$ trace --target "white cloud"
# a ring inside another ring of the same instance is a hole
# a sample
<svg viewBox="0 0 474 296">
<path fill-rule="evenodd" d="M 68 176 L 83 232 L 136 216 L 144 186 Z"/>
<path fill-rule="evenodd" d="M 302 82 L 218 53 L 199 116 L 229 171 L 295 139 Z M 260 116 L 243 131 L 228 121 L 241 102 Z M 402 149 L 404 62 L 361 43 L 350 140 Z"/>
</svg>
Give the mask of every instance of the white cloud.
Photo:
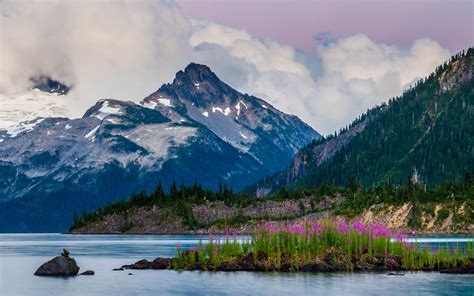
<svg viewBox="0 0 474 296">
<path fill-rule="evenodd" d="M 427 75 L 450 56 L 449 50 L 444 49 L 436 42 L 427 38 L 415 40 L 411 46 L 405 47 L 376 43 L 363 34 L 359 34 L 340 39 L 326 38 L 326 42 L 317 44 L 312 52 L 308 54 L 301 53 L 288 46 L 282 45 L 270 40 L 260 40 L 252 37 L 244 31 L 212 23 L 201 21 L 193 23 L 194 32 L 189 41 L 195 47 L 206 44 L 213 44 L 204 49 L 201 58 L 219 73 L 221 68 L 225 68 L 221 75 L 223 79 L 240 90 L 253 94 L 267 100 L 283 111 L 297 115 L 320 132 L 327 134 L 346 125 L 368 109 L 399 94 L 413 82 Z M 213 55 L 206 55 L 212 51 Z"/>
<path fill-rule="evenodd" d="M 26 87 L 32 75 L 45 74 L 74 86 L 68 106 L 71 115 L 80 116 L 86 108 L 102 97 L 114 97 L 126 100 L 136 100 L 155 90 L 162 84 L 172 79 L 176 71 L 191 61 L 191 47 L 188 41 L 190 29 L 190 22 L 174 4 L 152 1 L 67 1 L 0 1 L 2 14 L 0 32 L 1 41 L 0 45 L 1 61 L 0 92 L 13 92 Z"/>
<path fill-rule="evenodd" d="M 262 40 L 253 38 L 245 31 L 228 27 L 214 23 L 205 21 L 193 21 L 193 33 L 190 39 L 190 44 L 194 47 L 207 43 L 217 45 L 222 47 L 227 51 L 230 56 L 239 58 L 253 65 L 261 72 L 270 71 L 279 71 L 296 74 L 302 76 L 307 76 L 309 72 L 305 65 L 295 61 L 295 49 L 286 45 L 282 45 L 269 39 Z"/>
<path fill-rule="evenodd" d="M 316 44 L 313 51 L 307 54 L 268 39 L 256 39 L 246 31 L 202 20 L 190 20 L 174 3 L 145 1 L 82 2 L 46 1 L 0 1 L 2 15 L 0 25 L 0 93 L 12 92 L 27 87 L 29 76 L 42 73 L 75 86 L 65 104 L 71 116 L 79 116 L 98 99 L 106 97 L 138 101 L 166 82 L 171 81 L 175 73 L 192 61 L 207 64 L 226 82 L 241 91 L 261 97 L 283 111 L 297 115 L 320 132 L 327 134 L 341 127 L 369 108 L 398 94 L 412 82 L 430 73 L 451 54 L 432 39 L 420 39 L 405 47 L 377 43 L 362 34 L 339 39 L 326 36 L 325 41 Z"/>
<path fill-rule="evenodd" d="M 369 108 L 399 94 L 417 80 L 429 74 L 441 63 L 450 57 L 450 52 L 442 47 L 436 42 L 426 38 L 415 40 L 413 44 L 406 48 L 400 46 L 388 45 L 376 43 L 363 34 L 358 34 L 350 37 L 340 39 L 325 45 L 316 46 L 313 54 L 320 56 L 322 63 L 322 72 L 315 84 L 315 100 L 323 109 L 319 111 L 314 109 L 315 121 L 311 124 L 323 126 L 323 131 L 329 132 L 348 123 L 355 117 Z M 322 110 L 329 110 L 328 114 Z"/>
</svg>

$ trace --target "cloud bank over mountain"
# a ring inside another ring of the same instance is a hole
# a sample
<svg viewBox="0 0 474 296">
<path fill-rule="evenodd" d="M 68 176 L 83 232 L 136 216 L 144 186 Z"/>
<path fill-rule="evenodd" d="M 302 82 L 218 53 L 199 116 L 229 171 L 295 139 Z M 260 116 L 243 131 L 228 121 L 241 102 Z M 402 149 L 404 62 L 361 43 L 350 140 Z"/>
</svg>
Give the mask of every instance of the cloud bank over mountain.
<svg viewBox="0 0 474 296">
<path fill-rule="evenodd" d="M 426 75 L 450 56 L 450 52 L 433 40 L 421 38 L 408 45 L 392 45 L 376 43 L 362 33 L 335 40 L 327 33 L 317 37 L 312 52 L 304 53 L 269 39 L 255 38 L 243 29 L 229 27 L 204 20 L 190 19 L 174 2 L 130 1 L 99 2 L 27 1 L 1 1 L 0 46 L 0 98 L 23 91 L 31 86 L 30 77 L 38 75 L 46 75 L 73 86 L 71 92 L 61 100 L 68 116 L 77 117 L 100 98 L 110 98 L 138 101 L 174 77 L 175 72 L 191 62 L 207 64 L 222 79 L 240 91 L 262 97 L 281 110 L 298 116 L 324 134 L 330 133 L 348 123 L 363 111 L 398 94 L 416 80 Z"/>
</svg>

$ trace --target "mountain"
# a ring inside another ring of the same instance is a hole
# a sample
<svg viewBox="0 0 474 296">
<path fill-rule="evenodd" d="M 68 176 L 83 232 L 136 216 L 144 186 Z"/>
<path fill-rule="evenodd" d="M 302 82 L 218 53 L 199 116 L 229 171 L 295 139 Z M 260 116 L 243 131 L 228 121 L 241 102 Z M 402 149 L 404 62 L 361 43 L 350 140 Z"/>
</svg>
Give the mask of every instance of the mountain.
<svg viewBox="0 0 474 296">
<path fill-rule="evenodd" d="M 0 129 L 4 129 L 25 121 L 33 120 L 39 117 L 61 117 L 66 114 L 65 105 L 68 99 L 66 96 L 72 87 L 43 75 L 30 78 L 31 88 L 23 92 L 12 94 L 6 94 L 0 93 Z"/>
<path fill-rule="evenodd" d="M 66 95 L 70 91 L 71 87 L 64 84 L 47 76 L 41 75 L 30 78 L 32 83 L 33 83 L 33 89 L 37 89 L 43 92 L 50 93 L 54 93 L 62 95 Z"/>
<path fill-rule="evenodd" d="M 74 211 L 91 210 L 141 190 L 153 190 L 159 181 L 166 187 L 174 181 L 188 184 L 197 182 L 206 187 L 216 189 L 220 180 L 237 190 L 267 175 L 272 174 L 286 167 L 299 149 L 322 136 L 296 117 L 282 113 L 266 102 L 255 97 L 240 93 L 224 83 L 205 65 L 191 64 L 183 71 L 178 72 L 173 82 L 162 86 L 159 90 L 137 103 L 107 99 L 101 100 L 87 110 L 82 118 L 75 119 L 59 118 L 36 118 L 0 131 L 0 231 L 64 231 L 70 225 Z"/>
<path fill-rule="evenodd" d="M 431 187 L 445 181 L 461 181 L 465 172 L 474 172 L 474 97 L 473 62 L 474 48 L 470 49 L 453 57 L 450 61 L 440 66 L 428 77 L 419 81 L 399 97 L 391 99 L 388 103 L 374 108 L 358 118 L 348 127 L 342 130 L 339 135 L 316 141 L 299 151 L 288 168 L 270 178 L 259 181 L 252 189 L 261 196 L 277 190 L 281 186 L 297 187 L 302 185 L 311 186 L 326 184 L 346 186 L 351 178 L 361 185 L 370 186 L 388 183 L 397 184 L 406 183 L 416 170 L 419 181 Z"/>
</svg>

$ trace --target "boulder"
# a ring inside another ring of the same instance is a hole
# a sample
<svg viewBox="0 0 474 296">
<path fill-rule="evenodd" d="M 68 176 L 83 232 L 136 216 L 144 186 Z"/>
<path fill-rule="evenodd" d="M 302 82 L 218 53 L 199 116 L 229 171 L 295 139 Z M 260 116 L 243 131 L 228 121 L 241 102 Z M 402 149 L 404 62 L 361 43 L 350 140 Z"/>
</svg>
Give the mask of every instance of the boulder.
<svg viewBox="0 0 474 296">
<path fill-rule="evenodd" d="M 171 262 L 171 258 L 163 258 L 159 257 L 157 258 L 151 262 L 145 259 L 140 260 L 130 265 L 125 265 L 121 267 L 122 269 L 120 270 L 127 269 L 166 269 L 170 266 Z"/>
<path fill-rule="evenodd" d="M 91 270 L 88 270 L 84 272 L 79 275 L 94 275 L 95 273 L 95 272 Z"/>
<path fill-rule="evenodd" d="M 125 265 L 121 267 L 123 268 L 128 269 L 150 269 L 150 267 L 151 263 L 147 260 L 145 259 L 143 259 L 138 261 L 133 264 L 129 265 Z"/>
<path fill-rule="evenodd" d="M 152 261 L 150 265 L 151 269 L 157 269 L 159 270 L 166 269 L 170 266 L 171 262 L 171 259 L 169 258 L 164 258 L 158 257 Z"/>
<path fill-rule="evenodd" d="M 65 248 L 60 256 L 55 257 L 49 261 L 40 266 L 33 275 L 42 276 L 72 276 L 77 275 L 80 269 L 76 262 L 73 258 L 69 257 L 69 253 Z"/>
</svg>

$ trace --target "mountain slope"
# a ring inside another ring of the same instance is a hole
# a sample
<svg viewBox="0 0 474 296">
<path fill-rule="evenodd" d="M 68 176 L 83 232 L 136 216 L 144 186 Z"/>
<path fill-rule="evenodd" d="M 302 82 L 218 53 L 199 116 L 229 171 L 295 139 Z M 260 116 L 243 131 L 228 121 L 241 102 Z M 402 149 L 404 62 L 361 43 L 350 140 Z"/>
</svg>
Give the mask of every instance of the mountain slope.
<svg viewBox="0 0 474 296">
<path fill-rule="evenodd" d="M 9 94 L 0 93 L 0 129 L 4 129 L 22 122 L 35 119 L 39 117 L 60 117 L 66 115 L 65 105 L 69 99 L 66 96 L 71 88 L 57 81 L 45 76 L 31 77 L 31 89 L 19 93 Z"/>
<path fill-rule="evenodd" d="M 242 95 L 225 84 L 206 66 L 191 64 L 183 71 L 178 72 L 172 84 L 167 84 L 138 104 L 108 99 L 97 102 L 80 119 L 54 118 L 37 118 L 0 131 L 0 219 L 5 222 L 0 225 L 0 231 L 63 231 L 70 224 L 74 211 L 91 210 L 140 190 L 152 190 L 160 181 L 166 187 L 174 181 L 190 184 L 197 181 L 206 187 L 217 188 L 220 179 L 238 189 L 266 175 L 274 173 L 287 165 L 297 150 L 313 140 L 320 138 L 319 134 L 295 117 L 282 113 L 261 100 L 247 95 Z"/>
<path fill-rule="evenodd" d="M 389 182 L 398 184 L 407 182 L 416 168 L 422 182 L 431 186 L 450 180 L 461 181 L 465 171 L 474 171 L 474 118 L 473 63 L 474 49 L 470 48 L 466 53 L 458 54 L 428 77 L 420 81 L 401 96 L 371 110 L 356 121 L 346 130 L 336 137 L 329 138 L 324 141 L 318 141 L 301 150 L 287 169 L 266 180 L 260 181 L 254 189 L 258 195 L 265 195 L 283 185 L 299 186 L 304 184 L 310 186 L 323 184 L 346 185 L 350 177 L 354 177 L 357 182 L 365 186 L 370 186 Z"/>
<path fill-rule="evenodd" d="M 204 125 L 222 139 L 241 151 L 253 156 L 270 171 L 282 170 L 288 164 L 299 149 L 314 139 L 321 138 L 319 134 L 295 116 L 284 114 L 263 100 L 246 94 L 241 94 L 224 83 L 206 66 L 192 63 L 183 71 L 177 73 L 173 83 L 162 86 L 158 91 L 144 99 L 141 104 L 145 106 L 153 107 L 174 120 L 181 120 L 187 117 Z"/>
</svg>

